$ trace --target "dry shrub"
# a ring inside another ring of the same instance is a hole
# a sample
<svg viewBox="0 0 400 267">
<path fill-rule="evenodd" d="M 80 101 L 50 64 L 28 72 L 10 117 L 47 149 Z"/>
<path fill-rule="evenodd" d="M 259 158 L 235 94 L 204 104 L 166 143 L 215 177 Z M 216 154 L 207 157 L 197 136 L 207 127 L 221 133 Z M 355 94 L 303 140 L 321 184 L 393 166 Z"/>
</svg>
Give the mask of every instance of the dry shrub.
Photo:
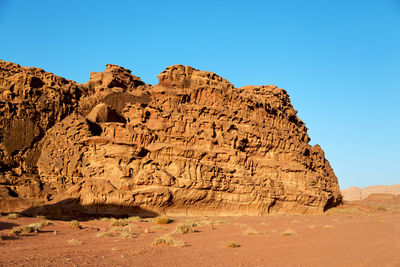
<svg viewBox="0 0 400 267">
<path fill-rule="evenodd" d="M 16 218 L 20 217 L 20 215 L 16 213 L 10 213 L 7 215 L 7 219 L 11 220 L 18 219 Z"/>
<path fill-rule="evenodd" d="M 175 240 L 170 234 L 167 234 L 155 239 L 152 244 L 153 246 L 164 245 L 172 246 L 177 247 L 182 247 L 185 245 L 183 241 L 179 240 Z"/>
<path fill-rule="evenodd" d="M 167 217 L 163 215 L 161 216 L 159 216 L 155 218 L 156 225 L 157 224 L 167 224 L 173 221 Z"/>
<path fill-rule="evenodd" d="M 69 222 L 69 225 L 72 227 L 79 229 L 81 228 L 79 221 L 75 220 L 73 220 Z"/>
<path fill-rule="evenodd" d="M 282 232 L 281 231 L 281 236 L 290 236 L 295 235 L 297 234 L 295 230 L 291 229 L 288 229 L 286 230 Z"/>
<path fill-rule="evenodd" d="M 230 248 L 238 248 L 241 246 L 235 242 L 231 241 L 229 242 L 225 245 L 225 247 Z"/>
<path fill-rule="evenodd" d="M 128 224 L 128 222 L 124 219 L 113 219 L 111 225 L 114 226 L 121 226 L 121 227 L 129 225 Z"/>
<path fill-rule="evenodd" d="M 380 211 L 388 211 L 388 209 L 384 206 L 377 206 L 376 209 Z"/>
<path fill-rule="evenodd" d="M 120 236 L 120 237 L 125 238 L 135 238 L 137 237 L 135 232 L 128 230 L 123 230 L 125 231 L 121 231 Z"/>
<path fill-rule="evenodd" d="M 193 226 L 193 225 L 185 223 L 186 224 L 180 224 L 176 226 L 175 232 L 178 233 L 182 234 L 186 234 L 190 232 L 194 232 L 196 231 Z"/>
<path fill-rule="evenodd" d="M 50 221 L 46 220 L 45 221 L 41 221 L 37 224 L 39 224 L 41 228 L 47 226 L 54 225 L 54 223 Z"/>
<path fill-rule="evenodd" d="M 11 233 L 11 234 L 20 235 L 32 233 L 39 233 L 41 229 L 41 227 L 39 223 L 34 223 L 36 224 L 31 224 L 26 226 L 16 227 L 12 228 Z"/>
<path fill-rule="evenodd" d="M 332 225 L 324 225 L 324 229 L 331 229 L 335 227 Z"/>
</svg>

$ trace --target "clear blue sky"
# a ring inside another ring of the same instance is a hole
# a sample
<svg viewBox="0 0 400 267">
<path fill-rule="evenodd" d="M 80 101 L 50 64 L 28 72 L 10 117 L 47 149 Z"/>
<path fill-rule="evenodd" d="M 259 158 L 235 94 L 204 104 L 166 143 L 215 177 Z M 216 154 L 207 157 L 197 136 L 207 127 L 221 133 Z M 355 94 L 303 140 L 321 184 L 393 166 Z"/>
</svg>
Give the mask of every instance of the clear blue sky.
<svg viewBox="0 0 400 267">
<path fill-rule="evenodd" d="M 129 69 L 147 83 L 157 84 L 156 76 L 167 66 L 175 64 L 189 65 L 199 69 L 212 71 L 231 81 L 237 87 L 252 84 L 274 84 L 288 91 L 299 116 L 307 125 L 312 144 L 320 144 L 334 169 L 342 187 L 400 183 L 400 0 L 345 0 L 238 1 L 98 1 L 40 1 L 0 0 L 0 58 L 27 66 L 37 66 L 61 76 L 80 82 L 87 82 L 91 71 L 103 71 L 106 63 L 118 64 Z"/>
</svg>

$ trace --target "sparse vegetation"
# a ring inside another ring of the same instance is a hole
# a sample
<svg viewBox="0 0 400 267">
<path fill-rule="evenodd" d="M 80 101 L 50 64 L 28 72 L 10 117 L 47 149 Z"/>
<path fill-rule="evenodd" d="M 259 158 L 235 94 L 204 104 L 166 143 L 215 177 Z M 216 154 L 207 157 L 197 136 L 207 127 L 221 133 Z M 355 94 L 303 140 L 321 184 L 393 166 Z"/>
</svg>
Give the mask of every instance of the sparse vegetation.
<svg viewBox="0 0 400 267">
<path fill-rule="evenodd" d="M 41 215 L 37 215 L 36 218 L 41 219 L 46 219 L 46 217 Z"/>
<path fill-rule="evenodd" d="M 241 246 L 235 242 L 231 241 L 229 242 L 225 245 L 227 248 L 238 248 Z"/>
<path fill-rule="evenodd" d="M 12 220 L 16 219 L 21 216 L 18 215 L 20 214 L 15 213 L 10 213 L 7 215 L 7 219 Z"/>
<path fill-rule="evenodd" d="M 332 225 L 324 225 L 324 229 L 331 229 L 335 227 Z"/>
<path fill-rule="evenodd" d="M 54 225 L 54 223 L 48 220 L 44 220 L 46 221 L 41 221 L 38 223 L 40 227 L 40 228 L 52 225 Z"/>
<path fill-rule="evenodd" d="M 200 223 L 204 225 L 213 225 L 211 226 L 215 225 L 228 224 L 231 222 L 228 220 L 209 220 L 208 218 L 206 219 L 202 219 Z"/>
<path fill-rule="evenodd" d="M 185 245 L 183 241 L 179 240 L 175 240 L 170 234 L 167 234 L 155 239 L 152 244 L 154 246 L 163 245 L 167 245 L 177 247 L 182 247 Z"/>
<path fill-rule="evenodd" d="M 141 222 L 146 220 L 147 219 L 143 219 L 138 216 L 132 216 L 126 219 L 128 222 Z"/>
<path fill-rule="evenodd" d="M 32 224 L 25 226 L 16 227 L 12 228 L 11 233 L 11 234 L 20 235 L 34 233 L 39 233 L 42 227 L 41 227 L 40 223 L 34 223 L 36 224 Z"/>
<path fill-rule="evenodd" d="M 281 236 L 290 236 L 295 235 L 297 234 L 295 230 L 291 229 L 288 229 L 286 230 L 282 232 L 281 231 Z"/>
<path fill-rule="evenodd" d="M 167 224 L 173 221 L 169 218 L 163 215 L 161 216 L 159 216 L 155 218 L 156 225 L 157 224 Z"/>
<path fill-rule="evenodd" d="M 259 232 L 253 228 L 252 227 L 248 227 L 243 233 L 245 235 L 255 235 L 259 234 Z"/>
<path fill-rule="evenodd" d="M 67 242 L 71 245 L 82 245 L 83 243 L 84 242 L 74 239 L 72 239 Z"/>
<path fill-rule="evenodd" d="M 114 226 L 121 226 L 119 227 L 127 226 L 128 224 L 128 222 L 124 219 L 113 219 L 111 225 Z"/>
<path fill-rule="evenodd" d="M 100 232 L 96 234 L 96 237 L 111 237 L 114 235 L 112 233 L 108 232 Z"/>
<path fill-rule="evenodd" d="M 196 230 L 194 229 L 193 224 L 190 224 L 186 223 L 184 224 L 180 224 L 176 226 L 175 232 L 178 233 L 182 234 L 186 234 L 190 232 L 195 232 Z"/>
<path fill-rule="evenodd" d="M 361 208 L 360 207 L 346 206 L 338 206 L 340 207 L 335 207 L 330 209 L 325 212 L 326 215 L 337 214 L 342 214 L 355 215 L 359 215 L 364 213 L 366 211 L 361 210 Z"/>
<path fill-rule="evenodd" d="M 121 231 L 120 236 L 120 237 L 125 238 L 136 238 L 136 234 L 132 231 L 128 230 L 123 230 L 125 231 Z"/>
<path fill-rule="evenodd" d="M 79 229 L 81 228 L 79 221 L 75 220 L 73 220 L 69 222 L 69 225 L 72 227 Z"/>
<path fill-rule="evenodd" d="M 167 229 L 164 227 L 159 225 L 155 225 L 150 228 L 152 229 L 161 229 L 159 230 L 163 229 Z"/>
</svg>

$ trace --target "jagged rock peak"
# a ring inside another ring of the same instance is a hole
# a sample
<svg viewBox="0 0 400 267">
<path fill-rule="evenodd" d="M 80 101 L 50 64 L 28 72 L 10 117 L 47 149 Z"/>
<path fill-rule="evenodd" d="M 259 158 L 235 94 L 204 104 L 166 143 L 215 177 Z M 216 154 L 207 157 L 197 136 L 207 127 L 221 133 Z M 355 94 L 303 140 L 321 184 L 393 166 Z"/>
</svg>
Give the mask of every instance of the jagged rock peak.
<svg viewBox="0 0 400 267">
<path fill-rule="evenodd" d="M 106 70 L 103 72 L 91 72 L 90 77 L 90 81 L 86 84 L 90 87 L 95 89 L 99 88 L 120 88 L 124 91 L 128 91 L 132 90 L 141 85 L 145 84 L 140 78 L 131 74 L 131 70 L 122 67 L 117 65 L 111 64 L 106 64 Z"/>
<path fill-rule="evenodd" d="M 218 88 L 235 88 L 230 82 L 223 78 L 212 72 L 206 71 L 201 71 L 189 66 L 178 65 L 174 65 L 168 67 L 162 72 L 157 76 L 159 80 L 159 85 L 172 88 L 185 88 L 207 86 L 212 86 Z"/>
</svg>

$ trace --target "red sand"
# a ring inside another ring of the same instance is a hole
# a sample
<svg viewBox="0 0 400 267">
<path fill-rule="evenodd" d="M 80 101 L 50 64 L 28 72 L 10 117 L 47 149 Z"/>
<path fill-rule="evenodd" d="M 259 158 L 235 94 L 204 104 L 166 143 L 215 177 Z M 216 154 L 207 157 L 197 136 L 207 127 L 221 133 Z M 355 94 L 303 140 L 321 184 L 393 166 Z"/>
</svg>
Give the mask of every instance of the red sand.
<svg viewBox="0 0 400 267">
<path fill-rule="evenodd" d="M 400 266 L 400 204 L 386 201 L 371 200 L 353 204 L 348 204 L 328 214 L 320 215 L 285 215 L 262 217 L 209 217 L 207 221 L 229 220 L 213 227 L 205 224 L 197 227 L 198 232 L 185 234 L 173 234 L 174 239 L 186 242 L 184 247 L 174 247 L 165 245 L 155 246 L 150 245 L 156 238 L 173 231 L 178 223 L 182 223 L 189 219 L 193 221 L 199 221 L 204 218 L 173 217 L 174 223 L 161 226 L 165 229 L 152 229 L 150 233 L 145 233 L 145 229 L 157 225 L 153 222 L 135 222 L 137 238 L 125 239 L 118 236 L 110 237 L 96 237 L 97 233 L 112 229 L 111 221 L 99 221 L 93 220 L 80 222 L 82 229 L 72 228 L 66 221 L 53 221 L 56 225 L 44 227 L 40 233 L 31 235 L 17 236 L 10 233 L 11 228 L 16 225 L 25 225 L 44 220 L 35 218 L 19 218 L 11 221 L 5 216 L 0 217 L 0 233 L 4 239 L 0 243 L 0 266 L 173 266 L 350 266 Z M 243 232 L 250 227 L 254 228 L 258 233 L 254 235 L 247 235 Z M 282 236 L 282 232 L 288 229 L 296 231 L 295 235 Z M 226 244 L 231 241 L 241 246 L 238 248 L 227 248 Z M 69 244 L 72 239 L 82 242 L 82 244 Z"/>
</svg>

